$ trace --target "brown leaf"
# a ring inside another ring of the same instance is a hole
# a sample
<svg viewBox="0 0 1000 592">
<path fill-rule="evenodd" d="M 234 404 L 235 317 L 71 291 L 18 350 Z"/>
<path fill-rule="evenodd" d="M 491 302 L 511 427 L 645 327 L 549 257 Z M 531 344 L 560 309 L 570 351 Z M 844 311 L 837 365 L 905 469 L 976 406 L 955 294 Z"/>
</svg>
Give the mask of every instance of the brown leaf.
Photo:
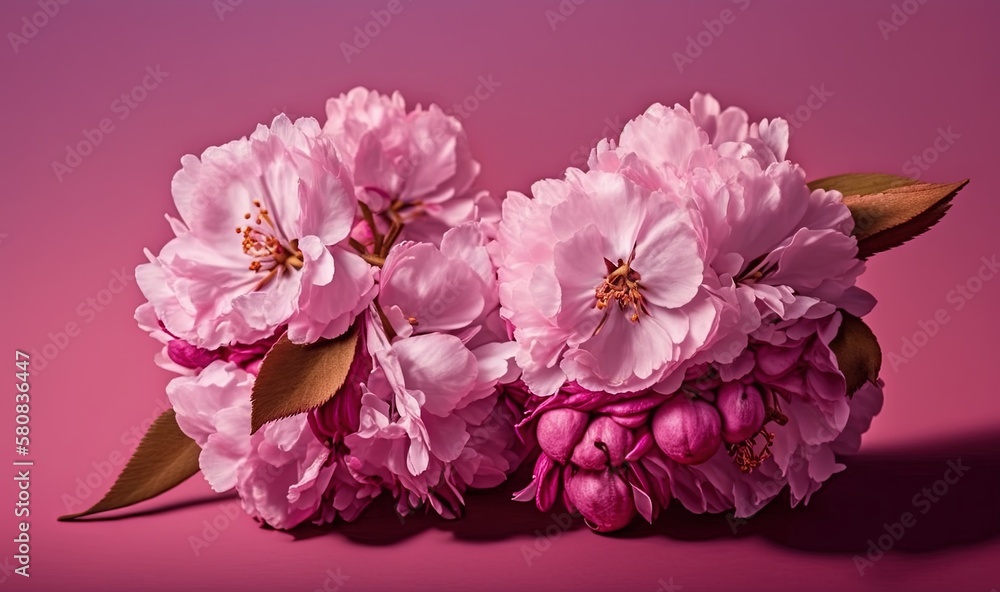
<svg viewBox="0 0 1000 592">
<path fill-rule="evenodd" d="M 83 512 L 59 517 L 59 521 L 70 521 L 88 515 L 126 507 L 154 497 L 174 487 L 198 472 L 200 449 L 196 442 L 184 434 L 176 423 L 175 413 L 171 408 L 156 419 L 142 439 L 132 457 L 106 495 L 96 504 Z"/>
<path fill-rule="evenodd" d="M 358 338 L 358 330 L 352 326 L 343 336 L 306 345 L 292 343 L 285 334 L 277 341 L 265 357 L 253 387 L 251 433 L 255 432 L 268 422 L 305 412 L 322 405 L 335 395 L 345 381 L 355 355 Z"/>
<path fill-rule="evenodd" d="M 817 180 L 808 184 L 811 189 L 839 190 L 844 196 L 844 203 L 850 209 L 855 222 L 854 236 L 858 238 L 859 258 L 863 259 L 875 254 L 898 246 L 926 231 L 943 217 L 956 194 L 967 184 L 968 180 L 948 184 L 928 183 L 887 174 L 847 174 Z"/>
<path fill-rule="evenodd" d="M 840 191 L 844 196 L 857 195 L 864 195 L 884 192 L 889 189 L 904 187 L 919 182 L 913 179 L 888 174 L 872 173 L 852 173 L 828 177 L 812 181 L 808 185 L 811 190 L 820 189 Z"/>
<path fill-rule="evenodd" d="M 870 328 L 859 318 L 840 310 L 843 319 L 837 335 L 831 342 L 830 347 L 836 357 L 840 370 L 845 376 L 848 396 L 852 395 L 867 382 L 875 382 L 878 378 L 882 360 L 882 353 L 876 338 Z"/>
</svg>

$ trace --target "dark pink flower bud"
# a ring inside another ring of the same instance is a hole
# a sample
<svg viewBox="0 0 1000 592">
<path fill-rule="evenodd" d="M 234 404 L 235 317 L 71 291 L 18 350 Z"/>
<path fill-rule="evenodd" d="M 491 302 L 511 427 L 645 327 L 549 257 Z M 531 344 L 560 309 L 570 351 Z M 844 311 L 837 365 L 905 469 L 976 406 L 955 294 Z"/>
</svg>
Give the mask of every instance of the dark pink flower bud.
<svg viewBox="0 0 1000 592">
<path fill-rule="evenodd" d="M 233 363 L 253 374 L 257 376 L 262 360 L 277 340 L 279 335 L 273 337 L 261 340 L 251 345 L 233 344 L 219 350 L 225 360 Z"/>
<path fill-rule="evenodd" d="M 737 382 L 725 383 L 719 388 L 716 402 L 716 406 L 721 417 L 723 440 L 728 443 L 735 444 L 746 440 L 759 431 L 763 424 L 765 416 L 765 408 L 760 391 L 754 385 L 747 385 Z"/>
<path fill-rule="evenodd" d="M 206 367 L 213 361 L 220 357 L 214 352 L 197 347 L 181 339 L 173 339 L 167 343 L 167 353 L 169 358 L 175 363 L 186 368 L 193 369 L 202 369 Z"/>
<path fill-rule="evenodd" d="M 660 407 L 655 413 L 652 424 L 654 439 L 663 452 L 674 461 L 689 465 L 699 464 L 711 458 L 721 445 L 721 421 L 715 407 L 703 400 L 690 398 L 686 395 L 678 393 Z"/>
<path fill-rule="evenodd" d="M 566 487 L 569 499 L 584 517 L 589 527 L 598 532 L 608 532 L 621 529 L 628 525 L 636 514 L 631 487 L 617 471 L 607 469 L 599 471 L 581 470 L 569 477 Z"/>
<path fill-rule="evenodd" d="M 634 438 L 631 430 L 622 426 L 608 416 L 601 416 L 590 422 L 582 438 L 574 449 L 570 461 L 582 469 L 596 470 L 623 465 L 625 457 L 632 448 Z"/>
<path fill-rule="evenodd" d="M 559 490 L 561 468 L 557 465 L 545 454 L 541 454 L 536 464 L 534 471 L 534 476 L 538 483 L 538 487 L 535 498 L 538 509 L 544 511 L 548 511 L 554 504 L 557 498 Z"/>
<path fill-rule="evenodd" d="M 649 413 L 637 413 L 639 414 L 625 415 L 620 416 L 618 415 L 611 416 L 614 421 L 620 425 L 627 428 L 635 429 L 647 424 L 649 419 Z"/>
<path fill-rule="evenodd" d="M 558 408 L 543 413 L 539 418 L 536 430 L 539 445 L 551 458 L 563 464 L 567 462 L 574 447 L 586 430 L 589 419 L 589 413 L 566 408 Z"/>
<path fill-rule="evenodd" d="M 372 356 L 368 352 L 365 326 L 359 328 L 354 358 L 343 385 L 327 402 L 309 412 L 308 423 L 314 434 L 320 441 L 330 446 L 342 442 L 345 435 L 358 431 L 360 424 L 359 412 L 363 390 L 361 385 L 369 380 L 373 366 Z"/>
</svg>

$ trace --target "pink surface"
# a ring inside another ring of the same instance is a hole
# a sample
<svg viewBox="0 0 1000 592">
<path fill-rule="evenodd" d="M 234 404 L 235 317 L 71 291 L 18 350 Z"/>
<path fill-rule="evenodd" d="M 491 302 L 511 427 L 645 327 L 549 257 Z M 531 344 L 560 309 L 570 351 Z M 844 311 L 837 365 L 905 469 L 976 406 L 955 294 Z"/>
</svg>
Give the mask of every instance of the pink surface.
<svg viewBox="0 0 1000 592">
<path fill-rule="evenodd" d="M 883 589 L 983 591 L 999 588 L 1000 406 L 991 374 L 997 368 L 1000 284 L 984 261 L 997 261 L 1000 203 L 989 186 L 996 169 L 998 47 L 995 36 L 1000 6 L 985 2 L 858 1 L 834 3 L 736 1 L 612 3 L 562 1 L 347 3 L 207 0 L 149 3 L 16 0 L 0 5 L 0 27 L 9 43 L 0 52 L 4 85 L 4 187 L 0 245 L 6 257 L 0 356 L 9 358 L 8 390 L 14 386 L 14 349 L 32 351 L 30 580 L 12 573 L 14 559 L 0 564 L 0 590 L 326 589 L 551 590 Z M 949 217 L 928 235 L 872 261 L 862 282 L 881 302 L 869 319 L 885 350 L 886 403 L 857 458 L 802 510 L 771 507 L 744 524 L 671 510 L 654 527 L 634 527 L 616 537 L 599 536 L 506 500 L 504 491 L 474 496 L 460 523 L 420 517 L 401 523 L 381 504 L 358 523 L 336 530 L 289 534 L 262 530 L 197 478 L 137 510 L 141 515 L 86 524 L 56 523 L 54 517 L 96 501 L 126 458 L 143 426 L 162 410 L 167 375 L 151 363 L 157 345 L 134 326 L 131 313 L 142 297 L 129 276 L 147 246 L 156 250 L 168 239 L 169 182 L 182 155 L 246 134 L 279 111 L 322 117 L 324 100 L 357 85 L 402 92 L 412 102 L 437 102 L 464 118 L 486 189 L 525 189 L 537 178 L 556 175 L 653 101 L 685 103 L 696 89 L 760 116 L 793 115 L 792 157 L 815 178 L 843 172 L 880 171 L 943 181 L 972 178 Z M 14 553 L 16 484 L 9 476 L 0 485 L 0 563 Z M 860 575 L 855 563 L 887 529 L 900 535 L 888 551 Z M 52 166 L 89 135 L 96 147 L 58 177 Z M 377 35 L 346 60 L 343 45 L 366 28 Z M 970 470 L 942 491 L 949 462 L 960 459 Z M 13 394 L 0 410 L 2 431 L 14 431 Z M 14 476 L 11 436 L 0 457 Z M 36 16 L 36 30 L 24 25 L 47 4 L 54 17 Z M 120 98 L 145 81 L 149 90 Z"/>
</svg>

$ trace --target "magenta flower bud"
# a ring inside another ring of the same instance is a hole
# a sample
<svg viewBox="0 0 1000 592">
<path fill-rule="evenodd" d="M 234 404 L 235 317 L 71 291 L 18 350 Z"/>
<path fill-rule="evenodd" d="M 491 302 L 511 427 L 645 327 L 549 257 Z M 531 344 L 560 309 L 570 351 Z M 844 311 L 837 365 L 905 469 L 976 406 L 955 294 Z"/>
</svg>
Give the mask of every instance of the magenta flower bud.
<svg viewBox="0 0 1000 592">
<path fill-rule="evenodd" d="M 677 462 L 688 465 L 700 464 L 712 457 L 721 445 L 721 422 L 720 417 L 714 406 L 704 400 L 694 399 L 679 393 L 662 405 L 655 413 L 652 424 L 654 438 L 657 444 L 668 457 Z"/>
<path fill-rule="evenodd" d="M 216 360 L 224 360 L 233 363 L 255 376 L 259 373 L 260 366 L 264 357 L 280 336 L 277 334 L 271 337 L 263 339 L 249 345 L 236 343 L 213 350 L 209 350 L 195 346 L 181 339 L 173 339 L 167 343 L 166 351 L 168 356 L 174 363 L 190 369 L 203 369 Z"/>
<path fill-rule="evenodd" d="M 614 421 L 620 425 L 627 428 L 635 429 L 647 424 L 649 419 L 649 413 L 636 413 L 638 414 L 626 415 L 615 415 L 611 416 Z"/>
<path fill-rule="evenodd" d="M 569 499 L 585 519 L 589 527 L 598 532 L 608 532 L 618 530 L 628 525 L 637 513 L 630 485 L 615 471 L 606 469 L 599 471 L 582 470 L 569 477 L 566 487 Z"/>
<path fill-rule="evenodd" d="M 167 354 L 171 361 L 186 368 L 193 369 L 202 369 L 206 367 L 213 361 L 220 357 L 213 352 L 195 346 L 181 339 L 173 339 L 167 343 Z"/>
<path fill-rule="evenodd" d="M 719 388 L 716 400 L 716 406 L 721 417 L 722 429 L 722 437 L 725 442 L 735 444 L 748 439 L 758 432 L 764 423 L 765 411 L 763 400 L 760 392 L 754 385 L 744 385 L 738 382 L 724 384 Z"/>
<path fill-rule="evenodd" d="M 570 461 L 582 469 L 596 470 L 623 465 L 625 457 L 632 448 L 634 438 L 631 430 L 622 426 L 608 416 L 600 416 L 592 421 L 581 439 L 574 449 Z"/>
<path fill-rule="evenodd" d="M 362 384 L 368 381 L 373 369 L 373 362 L 367 348 L 366 327 L 362 324 L 359 328 L 354 357 L 343 385 L 327 402 L 308 413 L 308 423 L 314 434 L 319 440 L 332 448 L 335 444 L 342 442 L 346 435 L 358 431 L 360 424 L 359 411 L 363 394 Z"/>
<path fill-rule="evenodd" d="M 546 454 L 560 463 L 565 464 L 569 458 L 574 447 L 586 430 L 589 419 L 589 413 L 566 408 L 557 408 L 543 413 L 540 417 L 536 428 L 536 432 L 539 444 Z"/>
<path fill-rule="evenodd" d="M 538 485 L 537 491 L 535 496 L 536 504 L 539 510 L 548 511 L 554 504 L 558 495 L 562 468 L 554 463 L 552 459 L 545 454 L 540 454 L 534 470 L 534 477 L 537 481 Z"/>
</svg>

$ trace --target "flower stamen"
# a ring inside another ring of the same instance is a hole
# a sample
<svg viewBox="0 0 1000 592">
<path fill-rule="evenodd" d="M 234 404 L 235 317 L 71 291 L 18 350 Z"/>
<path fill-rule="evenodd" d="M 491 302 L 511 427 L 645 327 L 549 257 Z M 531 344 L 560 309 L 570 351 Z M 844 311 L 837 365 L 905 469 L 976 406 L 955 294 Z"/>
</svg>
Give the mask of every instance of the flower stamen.
<svg viewBox="0 0 1000 592">
<path fill-rule="evenodd" d="M 255 285 L 255 290 L 261 289 L 271 282 L 282 269 L 300 269 L 304 266 L 303 253 L 298 247 L 298 240 L 294 239 L 285 244 L 278 238 L 278 231 L 269 214 L 268 210 L 262 207 L 260 200 L 253 200 L 253 206 L 258 209 L 255 217 L 250 211 L 243 215 L 246 220 L 254 219 L 254 225 L 248 224 L 243 227 L 237 227 L 237 233 L 242 235 L 242 251 L 253 259 L 247 267 L 251 272 L 267 274 Z"/>
<path fill-rule="evenodd" d="M 630 267 L 635 256 L 634 250 L 627 261 L 620 258 L 616 264 L 606 258 L 604 260 L 608 274 L 595 291 L 595 308 L 606 312 L 594 333 L 596 335 L 606 322 L 610 311 L 608 307 L 616 301 L 620 310 L 624 311 L 631 309 L 630 319 L 633 323 L 639 321 L 642 315 L 648 314 L 642 292 L 641 277 L 639 273 Z"/>
<path fill-rule="evenodd" d="M 750 473 L 759 466 L 771 456 L 770 448 L 774 440 L 775 434 L 762 427 L 755 435 L 744 441 L 727 447 L 729 455 L 733 457 L 735 463 L 742 473 Z M 764 437 L 764 443 L 759 452 L 755 451 L 757 435 Z"/>
<path fill-rule="evenodd" d="M 773 422 L 779 426 L 784 426 L 788 421 L 788 417 L 781 411 L 777 394 L 767 388 L 767 412 L 762 426 L 753 436 L 741 442 L 727 446 L 727 450 L 741 472 L 750 474 L 772 455 L 770 449 L 774 441 L 775 433 L 766 430 L 767 423 Z M 764 442 L 759 452 L 755 452 L 757 436 L 763 436 Z"/>
</svg>

